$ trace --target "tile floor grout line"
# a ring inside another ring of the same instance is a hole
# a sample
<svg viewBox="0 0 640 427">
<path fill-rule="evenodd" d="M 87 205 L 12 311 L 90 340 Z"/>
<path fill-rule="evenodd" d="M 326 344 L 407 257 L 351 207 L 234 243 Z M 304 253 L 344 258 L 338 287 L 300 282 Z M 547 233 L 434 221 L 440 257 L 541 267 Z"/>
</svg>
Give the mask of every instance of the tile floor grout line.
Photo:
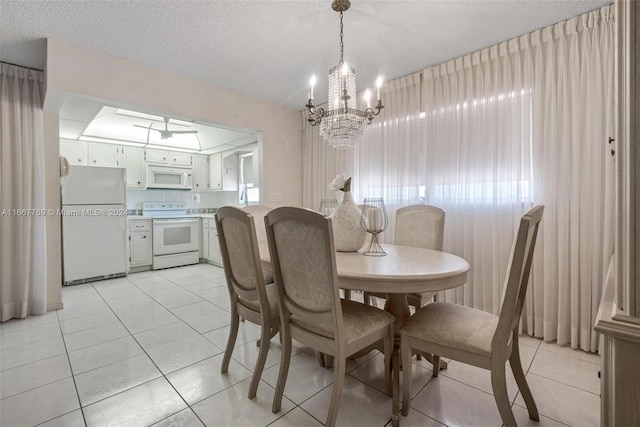
<svg viewBox="0 0 640 427">
<path fill-rule="evenodd" d="M 65 349 L 65 353 L 67 357 L 67 361 L 69 365 L 69 369 L 71 374 L 71 376 L 76 394 L 76 396 L 81 413 L 84 425 L 86 426 L 87 422 L 80 398 L 78 388 L 75 377 L 72 367 L 67 346 L 64 334 L 62 334 L 62 328 L 60 324 L 60 318 L 57 314 L 58 320 L 58 325 L 60 329 L 62 336 L 63 344 Z M 93 289 L 93 284 L 92 287 Z"/>
<path fill-rule="evenodd" d="M 599 398 L 601 397 L 600 394 L 594 393 L 592 391 L 586 390 L 580 387 L 563 382 L 556 379 L 550 378 L 544 375 L 538 374 L 540 373 L 531 372 L 526 375 L 528 375 L 529 374 L 549 380 L 554 382 L 560 384 L 585 392 L 598 397 Z"/>
</svg>

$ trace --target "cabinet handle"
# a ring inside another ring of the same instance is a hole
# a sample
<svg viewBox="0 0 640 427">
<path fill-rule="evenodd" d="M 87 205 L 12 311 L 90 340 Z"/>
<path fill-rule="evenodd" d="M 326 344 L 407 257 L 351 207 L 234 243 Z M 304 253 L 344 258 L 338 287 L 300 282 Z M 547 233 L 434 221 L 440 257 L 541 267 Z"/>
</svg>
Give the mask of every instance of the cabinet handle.
<svg viewBox="0 0 640 427">
<path fill-rule="evenodd" d="M 141 184 L 140 180 L 139 182 L 138 180 L 137 184 Z"/>
<path fill-rule="evenodd" d="M 146 235 L 142 237 L 145 239 L 148 237 Z"/>
<path fill-rule="evenodd" d="M 163 160 L 166 160 L 166 157 L 163 157 Z"/>
<path fill-rule="evenodd" d="M 83 159 L 78 159 L 78 162 L 81 162 L 82 160 Z"/>
<path fill-rule="evenodd" d="M 93 163 L 96 163 L 98 161 L 94 160 L 93 159 Z"/>
</svg>

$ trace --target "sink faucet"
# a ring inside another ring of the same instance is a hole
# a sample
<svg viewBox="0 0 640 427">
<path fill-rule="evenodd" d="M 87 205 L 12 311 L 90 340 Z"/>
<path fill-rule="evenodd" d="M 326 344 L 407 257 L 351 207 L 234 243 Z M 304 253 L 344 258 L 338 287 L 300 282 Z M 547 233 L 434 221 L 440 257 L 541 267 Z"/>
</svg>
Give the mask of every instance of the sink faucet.
<svg viewBox="0 0 640 427">
<path fill-rule="evenodd" d="M 245 206 L 247 206 L 249 205 L 247 191 L 245 187 L 245 190 L 242 191 L 240 195 L 240 201 L 244 201 Z"/>
</svg>

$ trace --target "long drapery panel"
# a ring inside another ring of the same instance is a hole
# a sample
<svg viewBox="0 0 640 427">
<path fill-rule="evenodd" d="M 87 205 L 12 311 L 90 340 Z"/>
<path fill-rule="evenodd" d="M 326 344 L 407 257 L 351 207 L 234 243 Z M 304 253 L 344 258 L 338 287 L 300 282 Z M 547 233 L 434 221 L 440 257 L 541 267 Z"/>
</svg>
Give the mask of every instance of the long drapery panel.
<svg viewBox="0 0 640 427">
<path fill-rule="evenodd" d="M 2 213 L 0 220 L 0 246 L 2 253 L 0 259 L 0 322 L 15 318 L 23 318 L 30 314 L 42 314 L 46 312 L 46 269 L 45 254 L 46 244 L 45 221 L 43 115 L 42 107 L 43 73 L 0 62 L 0 209 Z"/>
<path fill-rule="evenodd" d="M 504 280 L 514 235 L 520 216 L 537 203 L 547 206 L 540 231 L 522 325 L 528 334 L 589 351 L 597 350 L 597 336 L 592 329 L 614 240 L 614 160 L 609 154 L 608 137 L 614 135 L 614 6 L 609 6 L 448 62 L 386 84 L 383 89 L 384 111 L 365 132 L 363 139 L 351 150 L 337 152 L 325 147 L 315 128 L 305 126 L 306 152 L 316 154 L 305 156 L 305 202 L 319 197 L 327 183 L 315 181 L 306 171 L 325 168 L 329 180 L 337 170 L 355 176 L 352 190 L 358 203 L 365 197 L 384 197 L 390 212 L 390 227 L 382 236 L 382 241 L 393 242 L 393 212 L 400 206 L 422 202 L 442 207 L 446 212 L 444 249 L 468 259 L 472 267 L 467 285 L 441 295 L 447 300 L 498 314 L 502 300 Z M 315 208 L 318 200 L 304 206 Z"/>
</svg>

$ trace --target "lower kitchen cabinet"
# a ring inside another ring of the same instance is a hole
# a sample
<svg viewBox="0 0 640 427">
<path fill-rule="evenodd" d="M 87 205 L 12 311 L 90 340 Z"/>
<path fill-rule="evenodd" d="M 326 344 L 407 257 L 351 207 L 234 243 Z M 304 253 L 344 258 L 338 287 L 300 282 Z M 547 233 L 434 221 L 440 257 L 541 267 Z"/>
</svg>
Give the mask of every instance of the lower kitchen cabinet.
<svg viewBox="0 0 640 427">
<path fill-rule="evenodd" d="M 220 249 L 218 239 L 216 224 L 214 219 L 203 218 L 202 221 L 203 222 L 201 230 L 202 230 L 201 243 L 202 257 L 205 262 L 213 264 L 222 267 L 222 262 Z"/>
<path fill-rule="evenodd" d="M 151 220 L 147 219 L 143 220 L 135 219 L 129 219 L 129 271 L 132 272 L 151 269 L 152 261 L 152 245 Z"/>
</svg>

